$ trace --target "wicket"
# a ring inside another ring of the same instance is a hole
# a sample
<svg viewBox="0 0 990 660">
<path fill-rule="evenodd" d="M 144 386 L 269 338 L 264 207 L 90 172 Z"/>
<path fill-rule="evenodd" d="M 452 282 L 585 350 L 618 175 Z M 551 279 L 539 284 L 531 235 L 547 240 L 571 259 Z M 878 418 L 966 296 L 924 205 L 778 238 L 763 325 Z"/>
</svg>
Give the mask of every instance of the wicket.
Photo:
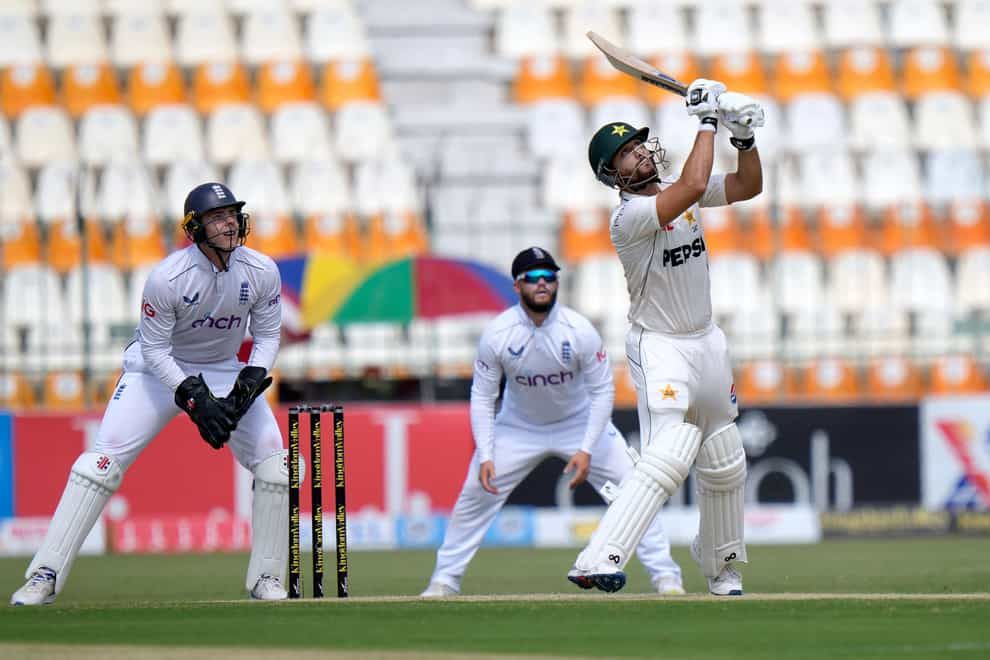
<svg viewBox="0 0 990 660">
<path fill-rule="evenodd" d="M 309 406 L 304 405 L 290 407 L 288 414 L 289 526 L 289 599 L 302 598 L 301 550 L 300 543 L 300 497 L 301 476 L 299 467 L 300 447 L 299 415 L 308 413 L 310 422 L 310 462 L 312 511 L 313 598 L 324 597 L 323 508 L 322 488 L 323 484 L 322 413 L 331 412 L 334 448 L 334 494 L 335 506 L 337 595 L 341 598 L 348 597 L 348 565 L 346 519 L 346 500 L 344 450 L 344 415 L 342 406 L 318 405 Z"/>
</svg>

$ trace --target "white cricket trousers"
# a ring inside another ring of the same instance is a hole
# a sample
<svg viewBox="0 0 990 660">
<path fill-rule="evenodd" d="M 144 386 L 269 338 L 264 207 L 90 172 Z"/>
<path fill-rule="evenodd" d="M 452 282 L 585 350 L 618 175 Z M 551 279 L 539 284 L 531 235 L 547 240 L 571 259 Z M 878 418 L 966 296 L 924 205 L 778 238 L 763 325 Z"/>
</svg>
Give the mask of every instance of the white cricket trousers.
<svg viewBox="0 0 990 660">
<path fill-rule="evenodd" d="M 473 455 L 462 490 L 455 505 L 441 546 L 438 551 L 436 567 L 431 579 L 459 591 L 461 580 L 468 565 L 480 546 L 486 531 L 513 490 L 544 459 L 555 456 L 567 461 L 579 450 L 586 426 L 586 416 L 548 425 L 534 426 L 502 413 L 495 421 L 494 485 L 500 493 L 492 494 L 483 489 L 478 478 L 480 464 L 477 452 Z M 618 486 L 633 465 L 625 440 L 613 424 L 609 423 L 602 435 L 593 446 L 588 480 L 598 493 L 607 480 Z M 637 554 L 653 581 L 661 574 L 681 575 L 681 569 L 670 555 L 670 546 L 658 515 L 648 528 L 637 549 Z"/>
</svg>

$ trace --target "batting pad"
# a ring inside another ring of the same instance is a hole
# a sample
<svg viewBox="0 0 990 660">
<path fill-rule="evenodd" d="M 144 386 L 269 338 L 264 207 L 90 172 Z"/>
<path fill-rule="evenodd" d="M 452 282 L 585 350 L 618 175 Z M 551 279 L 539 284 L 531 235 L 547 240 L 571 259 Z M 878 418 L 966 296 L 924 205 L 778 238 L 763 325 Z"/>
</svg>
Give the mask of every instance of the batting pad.
<svg viewBox="0 0 990 660">
<path fill-rule="evenodd" d="M 726 563 L 747 561 L 743 527 L 744 509 L 744 489 L 746 477 L 746 459 L 738 427 L 733 423 L 708 438 L 702 445 L 698 453 L 696 468 L 697 486 L 700 514 L 700 557 L 702 573 L 707 577 L 716 577 Z"/>
<path fill-rule="evenodd" d="M 69 478 L 51 521 L 44 540 L 25 573 L 25 579 L 42 566 L 56 571 L 55 593 L 60 593 L 67 579 L 80 547 L 100 515 L 109 498 L 120 486 L 124 472 L 116 460 L 109 456 L 94 452 L 85 452 L 77 458 L 70 471 Z"/>
<path fill-rule="evenodd" d="M 623 569 L 662 505 L 683 483 L 697 454 L 701 439 L 700 429 L 692 424 L 680 423 L 663 431 L 645 449 L 631 472 L 624 478 L 614 501 L 607 510 L 587 547 L 579 556 L 575 565 L 578 569 L 591 571 L 606 565 L 613 570 Z"/>
<path fill-rule="evenodd" d="M 284 589 L 286 579 L 289 525 L 288 502 L 289 481 L 287 464 L 288 452 L 283 450 L 262 461 L 254 470 L 254 480 L 252 514 L 252 546 L 246 578 L 246 589 L 252 589 L 260 576 L 266 574 L 278 577 Z M 300 466 L 300 475 L 304 474 L 304 469 Z"/>
</svg>

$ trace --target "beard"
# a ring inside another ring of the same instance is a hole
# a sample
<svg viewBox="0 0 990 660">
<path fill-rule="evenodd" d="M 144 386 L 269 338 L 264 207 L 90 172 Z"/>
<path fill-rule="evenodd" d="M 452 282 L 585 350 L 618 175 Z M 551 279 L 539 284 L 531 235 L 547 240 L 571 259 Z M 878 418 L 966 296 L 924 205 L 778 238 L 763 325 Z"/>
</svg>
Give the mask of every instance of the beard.
<svg viewBox="0 0 990 660">
<path fill-rule="evenodd" d="M 548 302 L 544 303 L 538 303 L 534 301 L 532 296 L 525 293 L 521 293 L 521 301 L 524 306 L 534 313 L 547 313 L 555 304 L 557 296 L 557 291 L 553 291 Z"/>
</svg>

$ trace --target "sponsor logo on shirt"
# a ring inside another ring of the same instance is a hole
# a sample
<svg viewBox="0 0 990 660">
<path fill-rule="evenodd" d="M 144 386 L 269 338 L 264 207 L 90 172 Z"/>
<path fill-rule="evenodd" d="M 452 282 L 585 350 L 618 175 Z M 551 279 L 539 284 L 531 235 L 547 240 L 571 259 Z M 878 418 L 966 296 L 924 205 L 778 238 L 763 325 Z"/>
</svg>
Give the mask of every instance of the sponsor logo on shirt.
<svg viewBox="0 0 990 660">
<path fill-rule="evenodd" d="M 677 391 L 668 383 L 661 391 L 662 396 L 662 400 L 677 400 Z"/>
<path fill-rule="evenodd" d="M 599 362 L 604 362 L 607 357 L 607 353 L 605 348 L 601 347 L 596 353 L 596 357 Z"/>
<path fill-rule="evenodd" d="M 476 359 L 476 367 L 480 370 L 487 371 L 491 370 L 488 364 L 482 360 L 478 359 L 477 361 Z"/>
<path fill-rule="evenodd" d="M 517 384 L 528 387 L 554 386 L 563 384 L 574 379 L 575 375 L 570 371 L 562 371 L 558 373 L 548 374 L 538 374 L 529 376 L 523 375 L 516 376 L 514 380 Z"/>
<path fill-rule="evenodd" d="M 572 357 L 572 348 L 570 343 L 568 340 L 564 340 L 561 345 L 561 357 L 563 361 L 570 361 Z"/>
<path fill-rule="evenodd" d="M 668 250 L 663 251 L 662 265 L 667 266 L 676 267 L 682 265 L 692 258 L 696 258 L 706 251 L 706 247 L 702 237 L 698 237 L 688 244 L 681 245 Z"/>
<path fill-rule="evenodd" d="M 525 345 L 524 345 L 515 350 L 510 346 L 506 347 L 508 351 L 512 357 L 516 358 L 520 357 L 523 351 L 524 351 Z"/>
<path fill-rule="evenodd" d="M 276 294 L 273 298 L 269 300 L 268 305 L 269 307 L 272 306 L 279 304 L 280 300 L 280 294 Z"/>
<path fill-rule="evenodd" d="M 149 304 L 147 300 L 142 300 L 142 312 L 148 317 L 153 319 L 156 315 L 156 310 Z"/>
<path fill-rule="evenodd" d="M 242 322 L 241 316 L 231 315 L 228 317 L 215 318 L 208 314 L 205 318 L 194 320 L 190 327 L 197 328 L 204 327 L 225 330 L 239 328 Z"/>
<path fill-rule="evenodd" d="M 734 383 L 730 386 L 730 391 L 729 395 L 730 401 L 733 405 L 737 404 L 737 397 Z"/>
<path fill-rule="evenodd" d="M 201 294 L 197 291 L 192 297 L 188 297 L 183 294 L 183 301 L 188 305 L 194 305 L 199 303 L 199 295 Z"/>
</svg>

